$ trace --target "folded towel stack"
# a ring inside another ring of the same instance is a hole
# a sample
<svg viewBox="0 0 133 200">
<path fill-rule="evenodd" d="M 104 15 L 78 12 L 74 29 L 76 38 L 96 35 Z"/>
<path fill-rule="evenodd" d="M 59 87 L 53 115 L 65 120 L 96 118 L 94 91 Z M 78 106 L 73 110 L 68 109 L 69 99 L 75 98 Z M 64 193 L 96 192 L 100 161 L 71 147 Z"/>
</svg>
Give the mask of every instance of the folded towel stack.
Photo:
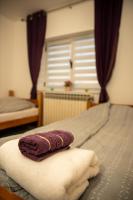
<svg viewBox="0 0 133 200">
<path fill-rule="evenodd" d="M 69 145 L 73 142 L 74 138 L 72 134 L 72 133 L 60 130 L 55 130 L 47 132 L 35 134 L 33 135 L 29 135 L 21 138 L 19 141 L 18 145 L 20 150 L 23 155 L 33 160 L 38 161 L 42 160 L 49 155 L 49 154 L 59 150 L 69 148 Z"/>
<path fill-rule="evenodd" d="M 18 147 L 18 140 L 11 140 L 3 144 L 0 148 L 0 167 L 6 171 L 7 175 L 15 181 L 23 188 L 38 200 L 78 200 L 81 195 L 85 190 L 88 187 L 89 183 L 88 179 L 95 176 L 99 173 L 99 164 L 98 159 L 96 155 L 93 151 L 82 149 L 75 148 L 71 148 L 67 150 L 56 153 L 52 156 L 50 156 L 46 159 L 45 159 L 40 162 L 34 162 L 22 155 Z"/>
</svg>

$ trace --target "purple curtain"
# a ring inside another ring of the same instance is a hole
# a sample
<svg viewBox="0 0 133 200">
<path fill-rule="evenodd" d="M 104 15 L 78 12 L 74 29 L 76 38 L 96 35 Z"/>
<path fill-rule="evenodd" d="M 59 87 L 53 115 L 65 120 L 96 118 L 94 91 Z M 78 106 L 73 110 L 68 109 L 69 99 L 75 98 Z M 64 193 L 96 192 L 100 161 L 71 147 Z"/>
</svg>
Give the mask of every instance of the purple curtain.
<svg viewBox="0 0 133 200">
<path fill-rule="evenodd" d="M 115 62 L 117 49 L 119 32 L 120 23 L 122 8 L 123 0 L 95 0 L 95 36 L 96 56 L 96 64 L 98 80 L 101 87 L 101 91 L 99 99 L 99 102 L 105 102 L 109 100 L 109 98 L 108 94 L 106 90 L 106 86 L 109 81 L 111 77 Z"/>
<path fill-rule="evenodd" d="M 36 98 L 37 84 L 38 77 L 39 75 L 41 60 L 43 49 L 44 42 L 46 30 L 46 14 L 44 11 L 40 11 L 28 16 L 27 17 L 27 36 L 28 50 L 29 66 L 32 83 L 31 98 L 34 99 Z"/>
</svg>

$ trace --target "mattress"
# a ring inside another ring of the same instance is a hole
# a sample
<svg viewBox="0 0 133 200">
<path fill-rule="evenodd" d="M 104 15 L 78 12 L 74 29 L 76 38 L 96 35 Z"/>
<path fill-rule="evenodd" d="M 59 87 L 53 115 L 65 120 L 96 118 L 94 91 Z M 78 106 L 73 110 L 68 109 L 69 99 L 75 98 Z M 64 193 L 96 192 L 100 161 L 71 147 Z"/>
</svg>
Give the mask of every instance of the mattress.
<svg viewBox="0 0 133 200">
<path fill-rule="evenodd" d="M 14 120 L 23 118 L 33 116 L 38 115 L 38 108 L 32 108 L 24 110 L 8 113 L 4 113 L 0 114 L 0 122 L 4 122 Z"/>
<path fill-rule="evenodd" d="M 126 106 L 117 106 L 115 105 L 111 107 L 110 113 L 110 117 L 107 123 L 100 129 L 96 135 L 89 140 L 85 142 L 82 146 L 83 149 L 90 149 L 94 150 L 100 161 L 101 165 L 101 171 L 100 176 L 90 182 L 90 186 L 85 192 L 79 200 L 93 200 L 91 199 L 98 200 L 132 200 L 133 198 L 133 140 L 133 108 Z"/>
<path fill-rule="evenodd" d="M 59 122 L 27 132 L 25 134 L 30 134 L 44 130 L 52 129 L 61 127 L 62 129 L 73 130 L 75 137 L 77 136 L 76 143 L 74 143 L 74 146 L 79 145 L 81 148 L 94 150 L 100 161 L 100 173 L 97 177 L 92 179 L 89 186 L 80 198 L 80 200 L 126 200 L 124 199 L 132 200 L 133 194 L 133 153 L 132 149 L 133 133 L 133 108 L 126 106 L 118 106 L 114 105 L 112 106 L 104 107 L 103 111 L 99 109 L 93 110 L 95 112 L 89 112 L 89 117 L 87 112 L 80 116 L 72 119 Z M 0 184 L 6 187 L 10 190 L 14 192 L 25 200 L 35 200 L 35 197 L 32 196 L 11 179 L 7 176 L 5 172 L 1 170 L 0 173 Z M 0 140 L 1 144 L 7 140 L 14 139 L 12 138 L 16 136 L 11 136 L 11 137 Z M 84 139 L 80 142 L 78 140 L 82 139 L 79 135 L 83 136 Z M 102 120 L 99 119 L 99 113 L 102 119 Z M 88 126 L 85 126 L 86 122 L 88 122 Z M 90 126 L 90 120 L 91 122 L 91 129 Z M 104 115 L 102 114 L 104 110 Z M 82 122 L 85 121 L 85 123 Z"/>
</svg>

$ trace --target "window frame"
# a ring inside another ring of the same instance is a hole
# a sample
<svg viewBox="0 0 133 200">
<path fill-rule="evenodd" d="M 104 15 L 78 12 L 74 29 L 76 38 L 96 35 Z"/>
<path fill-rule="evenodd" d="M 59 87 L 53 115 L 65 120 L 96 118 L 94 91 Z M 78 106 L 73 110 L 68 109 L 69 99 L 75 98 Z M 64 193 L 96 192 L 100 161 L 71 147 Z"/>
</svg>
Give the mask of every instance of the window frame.
<svg viewBox="0 0 133 200">
<path fill-rule="evenodd" d="M 73 34 L 67 35 L 63 37 L 57 37 L 50 39 L 46 40 L 46 88 L 50 89 L 51 88 L 56 90 L 57 89 L 64 89 L 64 86 L 48 86 L 48 46 L 53 45 L 59 45 L 65 43 L 69 43 L 71 47 L 71 52 L 70 61 L 71 59 L 73 63 L 74 61 L 74 43 L 76 40 L 81 38 L 81 39 L 86 37 L 86 39 L 89 35 L 93 34 L 94 36 L 94 30 L 90 30 L 92 31 L 82 32 L 84 33 Z M 88 90 L 86 89 L 90 90 L 99 91 L 100 88 L 97 77 L 97 72 L 96 74 L 97 86 L 95 87 L 84 87 L 86 86 L 75 87 L 75 85 L 72 86 L 74 86 L 73 89 L 76 90 Z M 73 84 L 74 82 L 74 68 L 73 66 L 70 70 L 70 82 L 71 80 Z M 95 41 L 94 43 L 94 55 L 95 53 Z M 96 64 L 95 65 L 95 72 L 96 70 Z M 96 62 L 96 58 L 95 61 Z"/>
</svg>

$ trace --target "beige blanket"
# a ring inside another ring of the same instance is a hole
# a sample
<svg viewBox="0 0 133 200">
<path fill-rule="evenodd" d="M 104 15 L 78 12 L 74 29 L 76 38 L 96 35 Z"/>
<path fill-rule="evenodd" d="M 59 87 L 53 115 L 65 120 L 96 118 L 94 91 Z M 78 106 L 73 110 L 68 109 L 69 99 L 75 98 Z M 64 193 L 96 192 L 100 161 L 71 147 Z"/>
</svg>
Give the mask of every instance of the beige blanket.
<svg viewBox="0 0 133 200">
<path fill-rule="evenodd" d="M 99 167 L 98 160 L 94 152 L 89 150 L 80 149 L 76 148 L 63 151 L 55 154 L 44 160 L 40 162 L 36 162 L 29 159 L 23 156 L 20 152 L 18 148 L 18 140 L 11 140 L 0 147 L 0 167 L 5 170 L 8 176 L 9 176 L 35 197 L 40 200 L 74 200 L 78 199 L 81 194 L 82 194 L 89 184 L 88 179 L 92 177 L 97 175 L 99 171 Z"/>
</svg>

